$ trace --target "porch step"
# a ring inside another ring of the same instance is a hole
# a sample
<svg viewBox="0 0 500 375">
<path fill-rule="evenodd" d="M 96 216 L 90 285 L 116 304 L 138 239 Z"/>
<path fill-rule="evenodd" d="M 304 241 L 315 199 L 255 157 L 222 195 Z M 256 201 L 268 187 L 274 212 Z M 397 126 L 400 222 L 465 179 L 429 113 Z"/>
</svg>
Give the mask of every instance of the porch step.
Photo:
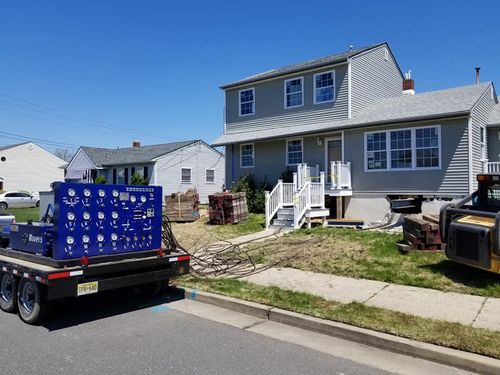
<svg viewBox="0 0 500 375">
<path fill-rule="evenodd" d="M 279 219 L 274 219 L 272 222 L 272 224 L 277 226 L 284 227 L 293 227 L 294 222 L 292 216 L 292 219 L 288 220 Z"/>
<path fill-rule="evenodd" d="M 292 220 L 293 222 L 294 214 L 294 209 L 292 208 L 283 208 L 279 209 L 276 215 L 276 218 L 279 220 Z"/>
</svg>

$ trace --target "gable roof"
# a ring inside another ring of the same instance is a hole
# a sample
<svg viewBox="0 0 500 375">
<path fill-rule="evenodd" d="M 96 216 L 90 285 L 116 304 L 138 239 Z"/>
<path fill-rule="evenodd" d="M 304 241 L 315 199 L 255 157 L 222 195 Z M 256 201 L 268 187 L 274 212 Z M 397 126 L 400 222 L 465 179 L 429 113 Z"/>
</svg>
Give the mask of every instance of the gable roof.
<svg viewBox="0 0 500 375">
<path fill-rule="evenodd" d="M 348 59 L 366 51 L 376 48 L 383 45 L 387 45 L 387 43 L 380 43 L 378 44 L 370 45 L 362 48 L 352 49 L 328 56 L 320 58 L 309 60 L 305 62 L 290 65 L 279 68 L 277 68 L 241 79 L 224 85 L 220 87 L 223 90 L 237 86 L 254 82 L 266 79 L 273 78 L 301 71 L 308 69 L 312 69 L 339 63 L 343 62 L 347 62 Z"/>
<path fill-rule="evenodd" d="M 181 148 L 185 147 L 194 143 L 203 142 L 199 140 L 190 140 L 192 141 L 177 142 L 162 144 L 142 146 L 137 148 L 132 147 L 116 149 L 102 148 L 82 146 L 81 148 L 94 164 L 96 167 L 100 167 L 114 165 L 137 164 L 148 163 L 159 157 L 170 153 Z"/>
<path fill-rule="evenodd" d="M 28 141 L 26 142 L 24 142 L 11 145 L 0 146 L 0 151 L 3 151 L 8 149 L 13 148 L 26 144 L 31 143 Z"/>
<path fill-rule="evenodd" d="M 305 134 L 340 130 L 346 129 L 423 120 L 457 117 L 469 115 L 473 107 L 492 83 L 487 82 L 482 83 L 412 95 L 404 95 L 380 100 L 360 113 L 355 118 L 304 125 L 287 126 L 288 121 L 284 119 L 282 124 L 275 120 L 276 127 L 271 129 L 225 134 L 218 138 L 212 145 L 219 146 L 235 143 L 268 139 Z"/>
<path fill-rule="evenodd" d="M 498 104 L 496 104 L 490 117 L 487 123 L 487 126 L 491 126 L 500 125 L 500 103 Z"/>
</svg>

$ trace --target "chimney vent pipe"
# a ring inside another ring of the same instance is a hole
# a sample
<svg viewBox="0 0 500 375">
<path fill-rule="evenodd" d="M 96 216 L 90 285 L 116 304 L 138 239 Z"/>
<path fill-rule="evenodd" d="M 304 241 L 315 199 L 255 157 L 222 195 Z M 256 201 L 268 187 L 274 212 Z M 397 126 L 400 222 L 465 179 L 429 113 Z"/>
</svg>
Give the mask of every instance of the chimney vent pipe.
<svg viewBox="0 0 500 375">
<path fill-rule="evenodd" d="M 480 82 L 480 69 L 482 69 L 478 66 L 475 67 L 476 77 L 476 84 L 479 84 Z"/>
</svg>

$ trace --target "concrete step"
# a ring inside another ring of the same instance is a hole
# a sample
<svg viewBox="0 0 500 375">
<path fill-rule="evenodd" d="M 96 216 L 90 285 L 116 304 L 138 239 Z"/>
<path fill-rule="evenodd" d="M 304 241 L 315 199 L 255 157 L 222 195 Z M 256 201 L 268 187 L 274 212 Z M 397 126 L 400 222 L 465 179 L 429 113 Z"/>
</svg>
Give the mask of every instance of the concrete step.
<svg viewBox="0 0 500 375">
<path fill-rule="evenodd" d="M 289 213 L 282 213 L 278 212 L 276 218 L 280 220 L 293 220 L 294 216 L 294 214 L 293 212 Z"/>
<path fill-rule="evenodd" d="M 278 209 L 278 213 L 292 213 L 293 215 L 294 209 L 293 207 L 288 208 L 287 206 L 286 208 L 282 208 Z"/>
</svg>

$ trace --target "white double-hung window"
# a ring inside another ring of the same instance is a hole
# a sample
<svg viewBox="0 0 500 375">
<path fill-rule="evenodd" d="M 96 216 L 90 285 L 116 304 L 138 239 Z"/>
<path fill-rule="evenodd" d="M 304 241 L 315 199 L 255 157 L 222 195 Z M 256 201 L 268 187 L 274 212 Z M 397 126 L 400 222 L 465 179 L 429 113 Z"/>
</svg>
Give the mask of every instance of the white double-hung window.
<svg viewBox="0 0 500 375">
<path fill-rule="evenodd" d="M 254 88 L 249 88 L 251 89 L 240 90 L 239 93 L 239 115 L 242 116 L 252 115 L 255 114 L 255 92 Z"/>
<path fill-rule="evenodd" d="M 429 126 L 425 127 L 401 129 L 365 133 L 365 171 L 390 170 L 408 170 L 431 169 L 437 169 L 441 168 L 441 149 L 440 126 Z"/>
<path fill-rule="evenodd" d="M 285 93 L 284 102 L 285 108 L 299 107 L 303 105 L 304 93 L 303 88 L 303 77 L 296 78 L 290 79 L 284 81 L 284 89 Z"/>
<path fill-rule="evenodd" d="M 254 167 L 255 162 L 254 151 L 254 144 L 250 143 L 251 144 L 242 144 L 240 147 L 240 166 L 243 168 L 250 168 Z"/>
<path fill-rule="evenodd" d="M 303 143 L 302 139 L 296 139 L 292 140 L 287 140 L 286 144 L 287 148 L 287 165 L 292 165 L 301 164 L 303 161 Z"/>
<path fill-rule="evenodd" d="M 314 75 L 314 104 L 318 104 L 332 102 L 335 100 L 335 89 L 334 85 L 335 77 L 335 72 L 333 71 L 318 73 Z"/>
</svg>

